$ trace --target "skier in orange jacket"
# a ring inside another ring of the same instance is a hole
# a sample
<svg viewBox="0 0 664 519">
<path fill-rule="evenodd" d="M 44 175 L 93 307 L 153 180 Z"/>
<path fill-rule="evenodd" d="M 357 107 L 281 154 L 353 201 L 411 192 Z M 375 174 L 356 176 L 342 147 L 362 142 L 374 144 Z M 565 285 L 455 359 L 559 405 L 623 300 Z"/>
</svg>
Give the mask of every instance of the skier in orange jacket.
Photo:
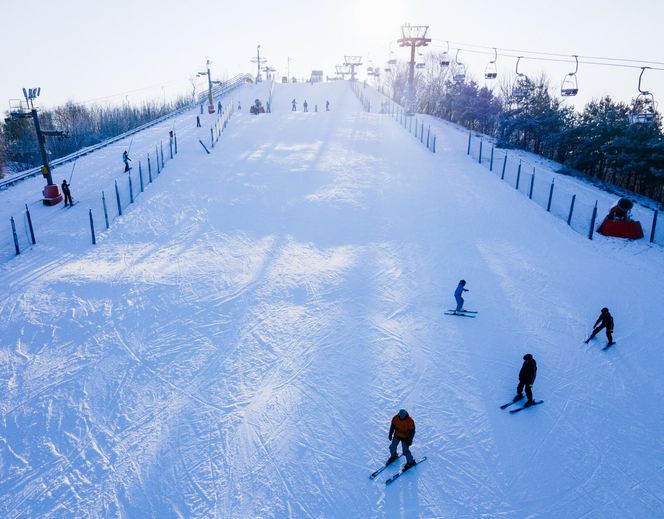
<svg viewBox="0 0 664 519">
<path fill-rule="evenodd" d="M 415 465 L 415 461 L 409 448 L 412 443 L 415 433 L 415 422 L 405 409 L 401 409 L 391 420 L 391 425 L 389 430 L 388 437 L 391 442 L 389 449 L 390 451 L 390 458 L 387 460 L 386 465 L 390 464 L 398 458 L 397 451 L 398 445 L 401 441 L 403 454 L 405 455 L 407 462 L 404 468 L 409 468 Z"/>
</svg>

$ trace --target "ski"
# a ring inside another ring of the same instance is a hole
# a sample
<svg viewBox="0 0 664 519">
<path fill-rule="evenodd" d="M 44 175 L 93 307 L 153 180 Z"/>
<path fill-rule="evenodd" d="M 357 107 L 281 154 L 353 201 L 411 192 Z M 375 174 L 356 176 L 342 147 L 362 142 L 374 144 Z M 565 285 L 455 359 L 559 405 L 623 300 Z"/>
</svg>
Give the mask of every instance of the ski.
<svg viewBox="0 0 664 519">
<path fill-rule="evenodd" d="M 372 480 L 374 479 L 395 461 L 401 457 L 403 455 L 400 455 L 396 458 L 390 463 L 384 465 L 369 476 Z"/>
<path fill-rule="evenodd" d="M 615 340 L 613 343 L 607 344 L 604 348 L 603 346 L 602 350 L 605 351 L 609 349 L 616 344 Z"/>
<path fill-rule="evenodd" d="M 500 409 L 505 409 L 510 406 L 523 399 L 523 397 L 522 397 L 515 400 L 513 400 L 507 403 L 500 406 Z"/>
<path fill-rule="evenodd" d="M 417 460 L 415 465 L 414 465 L 408 469 L 404 469 L 405 465 L 401 469 L 401 470 L 386 480 L 385 484 L 388 485 L 392 483 L 398 478 L 406 472 L 427 459 L 427 457 L 426 456 L 418 460 Z"/>
<path fill-rule="evenodd" d="M 478 312 L 479 311 L 461 310 L 460 309 L 459 313 L 464 313 L 477 314 Z M 456 312 L 456 310 L 454 309 L 449 309 L 446 311 L 451 312 Z"/>
<path fill-rule="evenodd" d="M 527 407 L 522 407 L 515 409 L 509 411 L 511 415 L 512 414 L 513 414 L 537 405 L 544 403 L 543 399 L 539 401 L 536 401 L 531 405 Z"/>
<path fill-rule="evenodd" d="M 73 206 L 78 204 L 79 202 L 77 201 L 75 202 L 74 202 L 70 205 L 63 206 L 63 209 L 69 208 Z"/>
<path fill-rule="evenodd" d="M 473 314 L 460 313 L 456 312 L 445 312 L 444 315 L 461 316 L 465 317 L 474 318 L 477 316 Z"/>
</svg>

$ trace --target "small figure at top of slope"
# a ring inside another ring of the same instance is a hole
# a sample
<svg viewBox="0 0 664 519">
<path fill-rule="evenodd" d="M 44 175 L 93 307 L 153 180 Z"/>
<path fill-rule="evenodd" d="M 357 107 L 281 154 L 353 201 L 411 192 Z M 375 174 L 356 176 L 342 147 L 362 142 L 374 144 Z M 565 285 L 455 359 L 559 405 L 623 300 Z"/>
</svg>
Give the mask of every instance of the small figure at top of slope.
<svg viewBox="0 0 664 519">
<path fill-rule="evenodd" d="M 69 206 L 73 206 L 73 204 L 71 196 L 70 188 L 66 180 L 67 179 L 63 179 L 62 184 L 61 186 L 64 197 L 64 205 L 66 208 L 69 204 Z"/>
<path fill-rule="evenodd" d="M 391 457 L 387 460 L 386 465 L 390 464 L 398 458 L 397 451 L 398 445 L 401 441 L 403 454 L 406 458 L 407 462 L 404 468 L 407 469 L 415 465 L 415 461 L 409 448 L 412 444 L 415 433 L 415 422 L 405 409 L 400 409 L 398 413 L 392 418 L 388 436 L 391 443 L 389 448 Z"/>
<path fill-rule="evenodd" d="M 241 111 L 241 103 L 242 102 L 238 101 L 238 111 Z"/>
<path fill-rule="evenodd" d="M 198 114 L 196 117 L 196 127 L 199 128 L 201 127 L 200 117 Z"/>
<path fill-rule="evenodd" d="M 524 362 L 519 373 L 519 383 L 517 387 L 517 393 L 514 398 L 514 402 L 523 399 L 523 391 L 525 389 L 527 400 L 523 407 L 528 407 L 534 404 L 532 389 L 537 373 L 537 364 L 531 353 L 527 353 L 523 357 Z"/>
<path fill-rule="evenodd" d="M 462 279 L 455 290 L 454 295 L 457 304 L 455 312 L 462 312 L 463 310 L 464 300 L 462 296 L 463 292 L 469 291 L 470 290 L 465 288 L 466 284 L 466 281 Z"/>
<path fill-rule="evenodd" d="M 308 112 L 308 104 L 306 100 L 303 103 L 303 112 Z"/>
<path fill-rule="evenodd" d="M 221 101 L 218 101 L 217 107 L 218 111 L 218 112 L 221 116 L 223 114 L 222 105 Z"/>
<path fill-rule="evenodd" d="M 125 165 L 125 170 L 123 171 L 127 172 L 130 171 L 129 161 L 131 161 L 131 160 L 128 155 L 128 151 L 126 150 L 125 150 L 122 155 L 122 159 Z"/>
<path fill-rule="evenodd" d="M 607 347 L 615 344 L 612 335 L 614 327 L 614 319 L 610 313 L 608 308 L 604 307 L 601 311 L 600 315 L 593 327 L 594 328 L 592 334 L 584 341 L 586 344 L 598 334 L 602 329 L 606 329 L 606 333 L 608 341 Z"/>
<path fill-rule="evenodd" d="M 317 104 L 315 104 L 314 108 L 314 112 L 318 113 L 316 112 L 318 112 Z"/>
<path fill-rule="evenodd" d="M 292 111 L 297 111 L 297 105 L 295 97 L 292 101 Z"/>
<path fill-rule="evenodd" d="M 330 105 L 330 103 L 328 99 L 326 102 L 326 111 L 329 111 Z"/>
</svg>

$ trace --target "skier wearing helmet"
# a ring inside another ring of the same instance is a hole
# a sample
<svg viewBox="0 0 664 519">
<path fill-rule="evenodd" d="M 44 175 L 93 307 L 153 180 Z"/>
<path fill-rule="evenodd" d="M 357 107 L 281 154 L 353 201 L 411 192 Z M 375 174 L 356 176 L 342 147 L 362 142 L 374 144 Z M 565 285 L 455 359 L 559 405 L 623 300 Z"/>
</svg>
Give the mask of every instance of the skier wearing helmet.
<svg viewBox="0 0 664 519">
<path fill-rule="evenodd" d="M 387 460 L 386 465 L 390 464 L 398 458 L 397 451 L 398 445 L 401 441 L 403 454 L 405 455 L 407 462 L 404 468 L 406 469 L 410 468 L 416 464 L 410 449 L 415 433 L 415 422 L 405 409 L 402 409 L 392 418 L 388 436 L 391 443 L 389 448 L 391 457 Z"/>
</svg>

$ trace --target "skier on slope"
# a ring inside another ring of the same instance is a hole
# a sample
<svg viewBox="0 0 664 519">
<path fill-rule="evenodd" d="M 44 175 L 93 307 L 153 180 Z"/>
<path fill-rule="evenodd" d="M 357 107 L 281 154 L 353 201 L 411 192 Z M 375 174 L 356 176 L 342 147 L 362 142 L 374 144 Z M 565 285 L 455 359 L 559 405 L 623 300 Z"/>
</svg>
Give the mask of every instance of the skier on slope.
<svg viewBox="0 0 664 519">
<path fill-rule="evenodd" d="M 293 99 L 292 102 L 292 111 L 296 111 L 297 110 L 296 105 L 297 107 L 296 99 Z"/>
<path fill-rule="evenodd" d="M 517 393 L 514 399 L 515 402 L 523 398 L 523 392 L 524 388 L 528 399 L 524 406 L 524 407 L 528 407 L 534 404 L 532 389 L 537 373 L 537 365 L 535 360 L 532 355 L 529 353 L 523 356 L 524 362 L 519 373 L 519 383 L 517 387 Z"/>
<path fill-rule="evenodd" d="M 123 152 L 122 159 L 125 165 L 125 170 L 123 171 L 127 172 L 131 169 L 128 163 L 131 161 L 131 160 L 128 155 L 128 151 L 126 150 Z"/>
<path fill-rule="evenodd" d="M 308 112 L 308 104 L 306 100 L 305 100 L 303 104 L 303 110 L 304 112 Z"/>
<path fill-rule="evenodd" d="M 329 108 L 330 104 L 328 99 L 326 102 L 326 111 L 329 111 Z"/>
<path fill-rule="evenodd" d="M 401 442 L 403 453 L 406 457 L 407 462 L 403 469 L 412 468 L 416 463 L 409 448 L 412 444 L 415 433 L 415 422 L 405 409 L 402 409 L 392 418 L 388 436 L 391 443 L 389 448 L 391 457 L 387 460 L 386 465 L 390 464 L 398 458 L 397 449 L 399 442 Z"/>
<path fill-rule="evenodd" d="M 459 283 L 454 293 L 454 296 L 457 304 L 456 308 L 455 313 L 462 312 L 463 310 L 464 300 L 462 296 L 462 292 L 470 291 L 465 288 L 466 281 L 462 279 Z"/>
<path fill-rule="evenodd" d="M 66 180 L 67 179 L 63 179 L 62 184 L 61 186 L 64 197 L 64 205 L 66 208 L 69 204 L 69 206 L 73 206 L 73 204 L 71 196 L 70 188 Z"/>
<path fill-rule="evenodd" d="M 598 334 L 602 329 L 606 329 L 606 333 L 608 341 L 609 341 L 607 346 L 612 346 L 614 343 L 612 335 L 614 327 L 614 321 L 612 316 L 610 313 L 608 308 L 604 307 L 602 309 L 599 317 L 594 325 L 593 333 L 584 341 L 586 344 Z"/>
</svg>

